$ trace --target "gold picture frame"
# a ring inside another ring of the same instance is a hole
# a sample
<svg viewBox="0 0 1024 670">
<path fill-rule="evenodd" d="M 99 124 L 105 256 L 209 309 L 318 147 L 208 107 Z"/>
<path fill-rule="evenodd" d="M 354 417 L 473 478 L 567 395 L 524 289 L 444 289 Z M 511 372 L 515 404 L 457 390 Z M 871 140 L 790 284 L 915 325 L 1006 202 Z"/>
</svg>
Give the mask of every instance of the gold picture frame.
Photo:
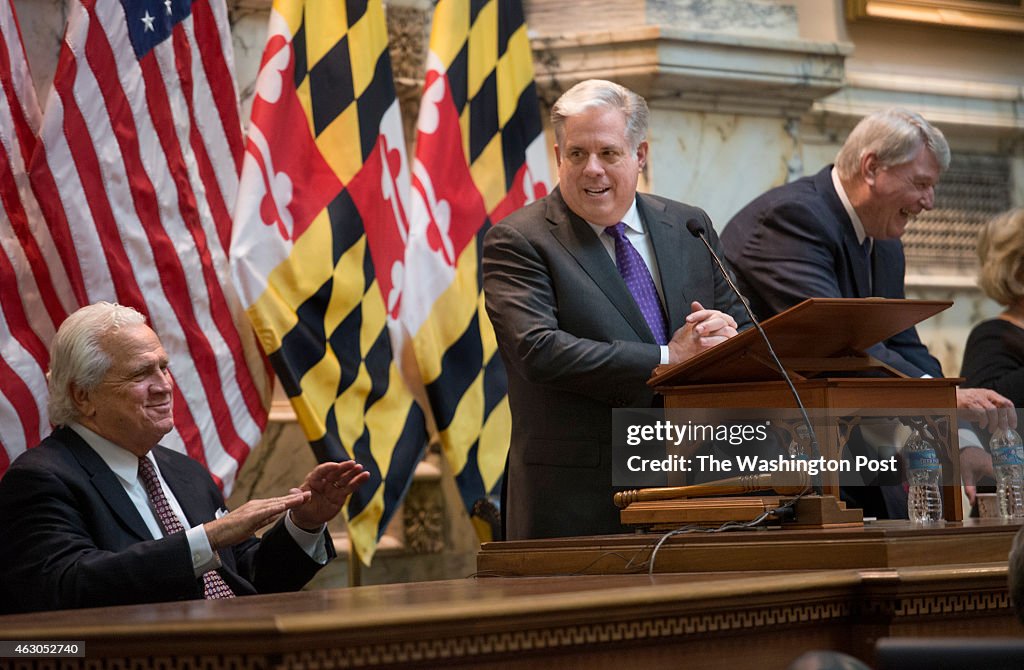
<svg viewBox="0 0 1024 670">
<path fill-rule="evenodd" d="M 907 21 L 952 27 L 1020 33 L 1024 33 L 1024 0 L 845 0 L 846 18 L 851 21 L 866 19 L 896 21 Z"/>
</svg>

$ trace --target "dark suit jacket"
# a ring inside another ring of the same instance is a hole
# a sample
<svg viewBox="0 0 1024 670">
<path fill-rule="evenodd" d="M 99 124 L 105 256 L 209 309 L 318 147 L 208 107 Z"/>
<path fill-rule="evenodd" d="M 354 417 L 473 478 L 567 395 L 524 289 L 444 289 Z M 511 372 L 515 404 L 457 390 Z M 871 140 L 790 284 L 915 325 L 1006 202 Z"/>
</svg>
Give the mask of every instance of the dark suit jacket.
<svg viewBox="0 0 1024 670">
<path fill-rule="evenodd" d="M 202 598 L 202 581 L 194 576 L 190 551 L 183 531 L 155 541 L 114 473 L 90 446 L 70 428 L 58 428 L 38 446 L 20 455 L 0 481 L 0 613 L 144 603 Z M 220 553 L 223 566 L 218 570 L 237 595 L 300 589 L 321 567 L 294 542 L 281 520 L 259 540 L 253 538 Z M 224 503 L 221 493 L 205 469 L 193 459 L 157 445 L 153 452 L 163 477 L 181 505 L 191 527 L 211 520 Z M 328 536 L 327 551 L 333 558 L 333 548 Z"/>
<path fill-rule="evenodd" d="M 660 362 L 660 349 L 608 252 L 586 222 L 568 209 L 557 188 L 545 198 L 518 211 L 488 231 L 484 241 L 483 271 L 486 306 L 509 377 L 509 398 L 513 422 L 508 477 L 507 532 L 510 539 L 535 538 L 623 532 L 612 497 L 611 466 L 612 408 L 651 406 L 655 396 L 645 382 Z M 703 210 L 642 193 L 637 199 L 639 212 L 653 243 L 666 303 L 670 334 L 684 325 L 691 300 L 731 313 L 742 327 L 748 323 L 740 304 L 712 263 L 706 248 L 686 230 L 685 222 L 692 217 L 703 223 L 714 245 L 718 240 Z"/>
<path fill-rule="evenodd" d="M 868 278 L 869 265 L 846 212 L 832 182 L 829 165 L 816 174 L 773 189 L 760 196 L 735 215 L 722 232 L 721 241 L 740 288 L 748 298 L 756 315 L 762 319 L 772 316 L 810 297 L 865 297 L 904 298 L 905 258 L 900 240 L 875 240 L 871 268 L 873 276 Z M 915 328 L 910 328 L 869 349 L 871 355 L 909 376 L 942 376 L 940 364 L 921 342 Z"/>
</svg>

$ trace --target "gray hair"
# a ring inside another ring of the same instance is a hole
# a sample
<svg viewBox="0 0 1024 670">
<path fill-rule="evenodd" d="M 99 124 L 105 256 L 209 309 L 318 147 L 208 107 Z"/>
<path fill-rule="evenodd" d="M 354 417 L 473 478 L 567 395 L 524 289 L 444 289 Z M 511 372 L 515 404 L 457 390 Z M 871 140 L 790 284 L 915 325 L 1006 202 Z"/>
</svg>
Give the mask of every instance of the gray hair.
<svg viewBox="0 0 1024 670">
<path fill-rule="evenodd" d="M 950 149 L 942 132 L 916 113 L 900 108 L 890 108 L 875 112 L 863 118 L 855 127 L 838 153 L 834 162 L 840 179 L 849 180 L 859 173 L 861 160 L 866 154 L 875 153 L 882 167 L 890 167 L 910 162 L 922 145 L 927 146 L 939 164 L 942 172 L 948 168 L 950 160 Z"/>
<path fill-rule="evenodd" d="M 91 390 L 100 383 L 112 365 L 110 354 L 102 348 L 101 341 L 105 336 L 125 326 L 145 323 L 145 317 L 133 308 L 107 302 L 98 302 L 79 309 L 66 318 L 57 331 L 51 344 L 48 380 L 49 395 L 48 410 L 50 421 L 55 425 L 65 425 L 77 419 L 78 413 L 71 392 L 72 383 L 83 390 Z"/>
<path fill-rule="evenodd" d="M 567 119 L 580 114 L 592 108 L 599 107 L 619 110 L 624 114 L 626 121 L 626 137 L 631 152 L 635 152 L 647 137 L 649 114 L 647 103 L 642 96 L 619 84 L 607 80 L 591 79 L 580 82 L 561 95 L 552 107 L 550 118 L 559 146 L 564 142 L 564 125 Z"/>
</svg>

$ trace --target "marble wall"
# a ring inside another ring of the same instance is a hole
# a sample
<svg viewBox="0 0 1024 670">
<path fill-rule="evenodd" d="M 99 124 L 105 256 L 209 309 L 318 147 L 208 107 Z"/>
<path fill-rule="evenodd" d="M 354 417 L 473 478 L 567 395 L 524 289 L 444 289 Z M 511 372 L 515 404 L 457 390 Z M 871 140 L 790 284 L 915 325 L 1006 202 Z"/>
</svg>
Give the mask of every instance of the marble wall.
<svg viewBox="0 0 1024 670">
<path fill-rule="evenodd" d="M 652 114 L 650 169 L 647 186 L 650 191 L 697 205 L 707 211 L 719 231 L 744 204 L 769 188 L 802 175 L 803 161 L 797 121 L 791 119 L 708 112 L 699 112 L 654 108 Z"/>
</svg>

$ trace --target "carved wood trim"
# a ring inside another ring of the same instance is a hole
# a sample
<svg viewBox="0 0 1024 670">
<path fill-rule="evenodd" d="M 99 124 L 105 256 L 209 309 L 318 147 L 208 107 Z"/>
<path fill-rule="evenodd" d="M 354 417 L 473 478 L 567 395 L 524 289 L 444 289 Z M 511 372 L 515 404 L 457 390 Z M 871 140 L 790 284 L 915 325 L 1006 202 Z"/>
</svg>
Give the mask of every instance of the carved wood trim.
<svg viewBox="0 0 1024 670">
<path fill-rule="evenodd" d="M 832 601 L 735 611 L 657 617 L 624 621 L 586 623 L 521 630 L 504 631 L 442 638 L 438 637 L 403 642 L 345 646 L 327 649 L 309 649 L 281 656 L 281 668 L 329 667 L 344 668 L 394 664 L 439 662 L 547 650 L 593 649 L 595 645 L 653 641 L 684 636 L 705 637 L 776 626 L 812 625 L 849 618 L 852 610 L 848 602 Z"/>
</svg>

